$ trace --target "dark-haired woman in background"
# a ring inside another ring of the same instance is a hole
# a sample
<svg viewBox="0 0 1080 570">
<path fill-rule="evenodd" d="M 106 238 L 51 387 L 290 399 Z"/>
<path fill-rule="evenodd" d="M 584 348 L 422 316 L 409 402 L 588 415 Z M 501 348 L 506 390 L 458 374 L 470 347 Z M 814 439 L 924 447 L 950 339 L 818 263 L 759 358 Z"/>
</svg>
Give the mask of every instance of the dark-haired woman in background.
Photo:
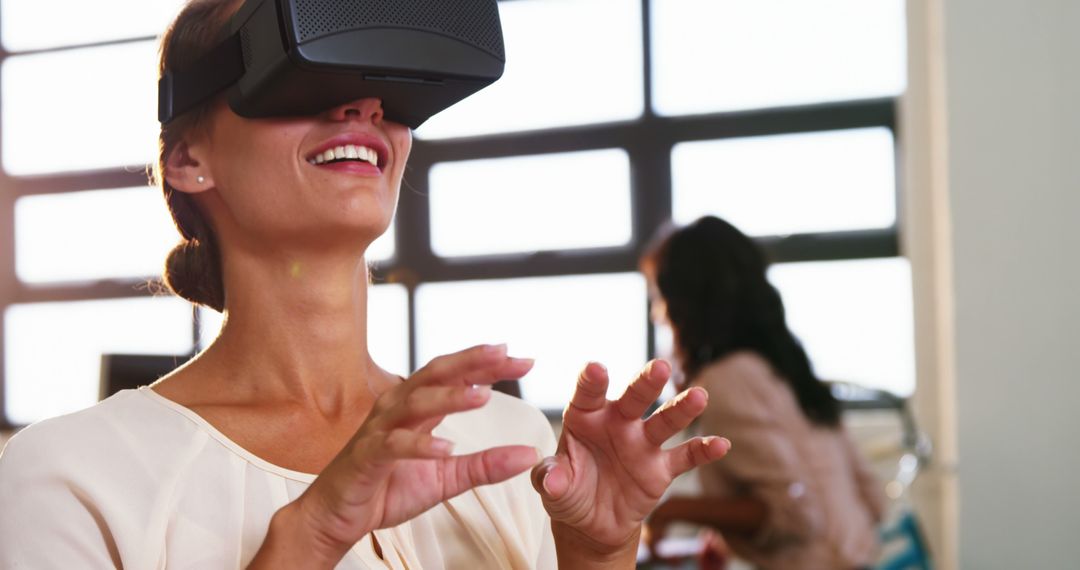
<svg viewBox="0 0 1080 570">
<path fill-rule="evenodd" d="M 670 324 L 674 336 L 676 357 L 684 373 L 683 389 L 691 385 L 703 387 L 712 395 L 697 428 L 709 433 L 724 433 L 734 445 L 725 461 L 698 468 L 703 497 L 674 497 L 658 507 L 649 522 L 651 541 L 655 544 L 672 521 L 685 521 L 719 530 L 736 554 L 763 569 L 851 569 L 871 566 L 878 549 L 875 527 L 882 517 L 884 499 L 877 483 L 841 425 L 839 406 L 827 385 L 815 377 L 807 355 L 787 326 L 780 294 L 766 279 L 766 261 L 754 242 L 726 221 L 708 216 L 667 236 L 642 259 L 641 268 L 650 282 L 654 319 Z"/>
</svg>

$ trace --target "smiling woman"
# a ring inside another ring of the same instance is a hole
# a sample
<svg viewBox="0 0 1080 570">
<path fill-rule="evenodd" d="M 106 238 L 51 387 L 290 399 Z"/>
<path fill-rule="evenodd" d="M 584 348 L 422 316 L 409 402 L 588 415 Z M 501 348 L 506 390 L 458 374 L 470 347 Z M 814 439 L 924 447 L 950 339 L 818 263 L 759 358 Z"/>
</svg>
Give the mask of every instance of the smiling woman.
<svg viewBox="0 0 1080 570">
<path fill-rule="evenodd" d="M 558 444 L 541 411 L 490 389 L 496 381 L 521 378 L 533 368 L 533 360 L 509 356 L 506 345 L 483 345 L 437 357 L 406 379 L 377 366 L 369 353 L 369 339 L 386 332 L 367 328 L 370 293 L 367 251 L 391 223 L 412 143 L 411 128 L 389 117 L 408 117 L 398 99 L 355 87 L 347 98 L 312 113 L 246 117 L 220 92 L 179 112 L 166 97 L 156 175 L 183 241 L 169 254 L 166 282 L 180 296 L 224 313 L 222 331 L 204 352 L 149 387 L 124 391 L 87 410 L 31 425 L 10 441 L 0 459 L 0 567 L 21 567 L 473 568 L 628 568 L 634 565 L 642 521 L 677 475 L 725 455 L 731 443 L 716 436 L 698 437 L 669 448 L 660 447 L 701 413 L 708 397 L 701 388 L 686 391 L 643 420 L 672 371 L 662 360 L 648 364 L 614 402 L 605 398 L 610 379 L 603 365 L 588 364 L 577 379 Z M 297 7 L 284 0 L 279 11 L 263 11 L 269 0 L 192 0 L 161 40 L 162 90 L 228 51 L 227 32 L 240 22 Z M 494 9 L 494 0 L 473 0 L 468 7 Z M 429 2 L 401 3 L 421 12 Z"/>
</svg>

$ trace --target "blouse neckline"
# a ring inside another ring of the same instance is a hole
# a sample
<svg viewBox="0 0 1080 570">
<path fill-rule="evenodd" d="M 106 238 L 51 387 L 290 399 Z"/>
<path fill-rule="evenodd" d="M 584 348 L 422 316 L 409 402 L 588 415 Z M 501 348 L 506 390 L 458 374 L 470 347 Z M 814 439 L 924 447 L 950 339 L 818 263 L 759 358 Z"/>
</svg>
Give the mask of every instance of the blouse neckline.
<svg viewBox="0 0 1080 570">
<path fill-rule="evenodd" d="M 178 403 L 159 394 L 149 386 L 142 386 L 135 391 L 185 417 L 208 434 L 233 453 L 258 468 L 285 478 L 309 484 L 315 480 L 317 475 L 289 469 L 270 462 L 254 454 L 231 439 L 194 411 Z"/>
</svg>

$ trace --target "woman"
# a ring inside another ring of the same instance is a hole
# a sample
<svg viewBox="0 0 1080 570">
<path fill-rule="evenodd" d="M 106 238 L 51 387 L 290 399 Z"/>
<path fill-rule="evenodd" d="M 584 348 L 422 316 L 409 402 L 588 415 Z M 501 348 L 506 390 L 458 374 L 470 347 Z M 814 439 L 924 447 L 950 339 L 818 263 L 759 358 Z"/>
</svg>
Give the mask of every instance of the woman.
<svg viewBox="0 0 1080 570">
<path fill-rule="evenodd" d="M 192 362 L 148 388 L 126 391 L 86 411 L 33 425 L 12 439 L 0 460 L 0 567 L 53 568 L 368 568 L 600 568 L 633 566 L 641 523 L 675 475 L 725 454 L 729 442 L 720 438 L 697 438 L 665 452 L 660 445 L 704 409 L 706 393 L 693 389 L 643 422 L 640 417 L 662 388 L 671 370 L 663 361 L 650 364 L 619 401 L 606 401 L 607 372 L 595 363 L 584 368 L 566 415 L 558 447 L 543 415 L 521 402 L 491 392 L 489 384 L 526 375 L 532 361 L 509 357 L 504 346 L 482 346 L 436 359 L 405 381 L 378 368 L 367 353 L 366 309 L 368 278 L 364 250 L 389 226 L 412 141 L 407 127 L 384 120 L 379 99 L 360 99 L 313 116 L 254 120 L 240 118 L 219 97 L 162 127 L 158 176 L 184 242 L 168 257 L 166 278 L 175 293 L 228 315 L 220 337 Z M 161 71 L 183 69 L 220 41 L 237 1 L 197 0 L 186 6 L 162 40 Z M 315 157 L 337 147 L 358 159 L 320 163 Z"/>
<path fill-rule="evenodd" d="M 735 553 L 764 569 L 847 569 L 867 567 L 875 560 L 877 546 L 875 526 L 882 518 L 883 498 L 877 484 L 842 427 L 839 406 L 827 386 L 814 376 L 808 357 L 785 323 L 784 308 L 778 291 L 767 282 L 765 260 L 755 244 L 732 225 L 715 217 L 706 217 L 667 236 L 642 259 L 642 270 L 650 282 L 654 319 L 672 328 L 676 355 L 688 384 L 706 389 L 712 396 L 697 423 L 704 432 L 721 431 L 736 445 L 725 461 L 698 469 L 703 497 L 675 497 L 662 504 L 650 518 L 650 539 L 655 545 L 670 522 L 680 520 L 718 529 Z"/>
</svg>

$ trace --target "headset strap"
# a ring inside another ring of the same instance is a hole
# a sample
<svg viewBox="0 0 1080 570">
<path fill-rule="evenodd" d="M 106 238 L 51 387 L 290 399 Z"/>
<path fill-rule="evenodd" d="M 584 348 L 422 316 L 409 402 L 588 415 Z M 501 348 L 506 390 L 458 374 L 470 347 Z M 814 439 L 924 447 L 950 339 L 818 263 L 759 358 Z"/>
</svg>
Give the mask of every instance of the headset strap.
<svg viewBox="0 0 1080 570">
<path fill-rule="evenodd" d="M 195 64 L 180 72 L 167 72 L 160 78 L 158 88 L 159 99 L 158 118 L 163 125 L 238 81 L 245 71 L 245 67 L 239 30 L 198 60 Z"/>
</svg>

